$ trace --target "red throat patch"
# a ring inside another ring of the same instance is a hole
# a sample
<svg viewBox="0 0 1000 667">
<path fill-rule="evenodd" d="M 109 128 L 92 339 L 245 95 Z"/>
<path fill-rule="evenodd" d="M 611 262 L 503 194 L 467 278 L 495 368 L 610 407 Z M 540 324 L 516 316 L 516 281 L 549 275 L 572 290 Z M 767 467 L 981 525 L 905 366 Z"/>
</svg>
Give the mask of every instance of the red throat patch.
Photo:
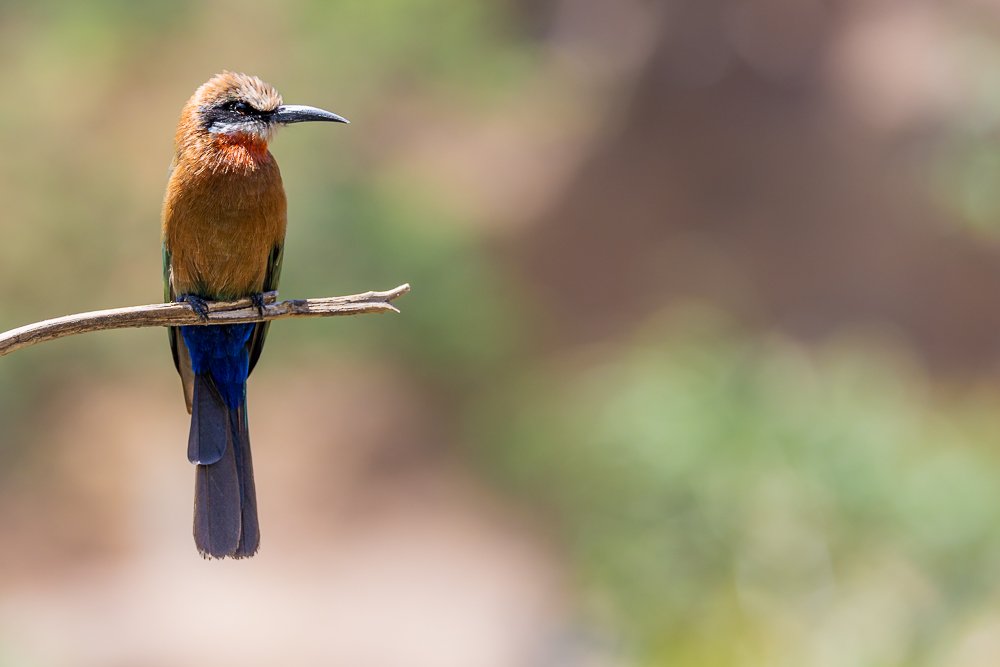
<svg viewBox="0 0 1000 667">
<path fill-rule="evenodd" d="M 258 135 L 250 133 L 240 133 L 236 134 L 221 134 L 213 137 L 220 150 L 222 160 L 229 166 L 234 168 L 251 169 L 255 168 L 259 163 L 270 159 L 267 142 Z"/>
</svg>

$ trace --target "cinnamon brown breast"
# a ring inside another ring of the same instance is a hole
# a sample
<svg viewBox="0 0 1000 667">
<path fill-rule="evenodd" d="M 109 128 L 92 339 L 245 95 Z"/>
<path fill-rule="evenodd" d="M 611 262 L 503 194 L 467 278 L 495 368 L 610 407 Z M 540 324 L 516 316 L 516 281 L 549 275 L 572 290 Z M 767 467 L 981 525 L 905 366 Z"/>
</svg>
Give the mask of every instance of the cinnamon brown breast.
<svg viewBox="0 0 1000 667">
<path fill-rule="evenodd" d="M 283 242 L 287 221 L 286 201 L 277 164 L 268 151 L 255 151 L 253 146 L 233 145 L 218 149 L 228 152 L 223 158 L 231 168 L 220 170 L 203 168 L 203 164 L 180 161 L 172 173 L 163 209 L 164 239 L 171 256 L 171 267 L 174 292 L 178 295 L 189 293 L 212 299 L 231 299 L 262 291 L 268 259 L 275 246 Z"/>
</svg>

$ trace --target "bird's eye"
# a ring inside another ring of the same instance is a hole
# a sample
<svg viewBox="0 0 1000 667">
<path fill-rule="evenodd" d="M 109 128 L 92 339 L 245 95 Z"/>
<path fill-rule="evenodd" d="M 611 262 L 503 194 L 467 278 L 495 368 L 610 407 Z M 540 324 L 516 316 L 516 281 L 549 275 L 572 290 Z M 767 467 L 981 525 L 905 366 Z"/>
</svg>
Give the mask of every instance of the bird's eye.
<svg viewBox="0 0 1000 667">
<path fill-rule="evenodd" d="M 252 111 L 252 107 L 246 102 L 237 100 L 230 100 L 222 105 L 222 108 L 228 111 L 234 111 L 240 114 L 245 115 Z"/>
</svg>

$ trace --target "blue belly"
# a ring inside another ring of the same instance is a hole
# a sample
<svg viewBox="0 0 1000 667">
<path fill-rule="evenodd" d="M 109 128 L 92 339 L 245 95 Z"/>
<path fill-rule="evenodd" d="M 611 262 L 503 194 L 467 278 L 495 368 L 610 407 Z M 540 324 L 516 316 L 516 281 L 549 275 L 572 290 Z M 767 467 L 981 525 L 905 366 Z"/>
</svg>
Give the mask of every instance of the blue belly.
<svg viewBox="0 0 1000 667">
<path fill-rule="evenodd" d="M 245 387 L 249 368 L 249 353 L 247 344 L 256 325 L 252 323 L 198 326 L 189 326 L 181 327 L 182 336 L 191 358 L 194 374 L 207 374 L 212 377 L 218 390 L 229 408 L 236 409 L 243 403 L 245 396 Z"/>
</svg>

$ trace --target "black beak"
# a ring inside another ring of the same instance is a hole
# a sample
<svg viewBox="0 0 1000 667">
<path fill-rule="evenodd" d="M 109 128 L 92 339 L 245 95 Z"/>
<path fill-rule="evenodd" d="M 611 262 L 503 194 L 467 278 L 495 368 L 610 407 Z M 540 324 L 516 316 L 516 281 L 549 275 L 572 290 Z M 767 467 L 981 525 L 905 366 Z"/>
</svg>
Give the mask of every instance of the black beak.
<svg viewBox="0 0 1000 667">
<path fill-rule="evenodd" d="M 349 123 L 347 119 L 328 111 L 310 106 L 300 105 L 282 105 L 273 111 L 270 118 L 271 122 L 282 124 L 287 124 L 303 122 L 318 121 Z"/>
</svg>

